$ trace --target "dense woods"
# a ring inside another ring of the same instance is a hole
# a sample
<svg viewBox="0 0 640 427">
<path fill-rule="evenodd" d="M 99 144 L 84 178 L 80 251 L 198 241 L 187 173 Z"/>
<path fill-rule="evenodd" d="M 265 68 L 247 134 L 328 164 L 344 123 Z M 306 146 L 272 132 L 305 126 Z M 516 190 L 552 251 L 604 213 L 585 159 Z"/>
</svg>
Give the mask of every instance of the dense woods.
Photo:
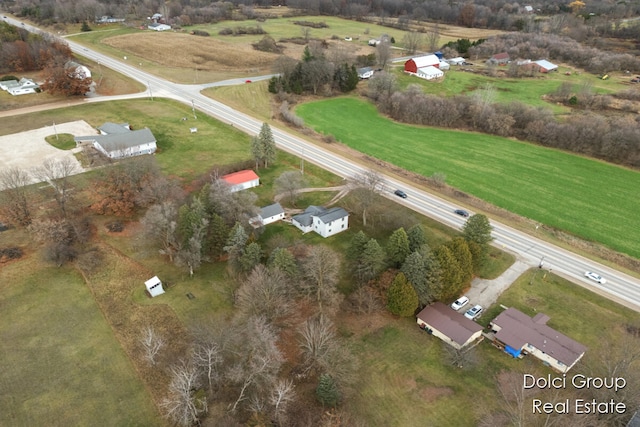
<svg viewBox="0 0 640 427">
<path fill-rule="evenodd" d="M 53 62 L 63 64 L 71 58 L 71 52 L 67 44 L 54 40 L 50 40 L 38 34 L 31 33 L 24 29 L 12 26 L 4 22 L 0 22 L 0 56 L 2 59 L 0 62 L 0 73 L 9 73 L 24 72 L 42 70 L 49 64 Z"/>
</svg>

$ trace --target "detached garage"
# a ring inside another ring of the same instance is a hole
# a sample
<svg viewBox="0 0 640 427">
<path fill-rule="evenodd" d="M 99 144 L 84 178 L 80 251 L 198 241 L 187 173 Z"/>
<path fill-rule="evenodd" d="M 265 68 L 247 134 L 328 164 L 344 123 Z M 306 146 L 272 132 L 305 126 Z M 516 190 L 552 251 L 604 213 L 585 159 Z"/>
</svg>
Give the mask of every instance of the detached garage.
<svg viewBox="0 0 640 427">
<path fill-rule="evenodd" d="M 417 323 L 419 327 L 431 335 L 435 336 L 455 348 L 459 349 L 477 340 L 482 339 L 482 326 L 473 321 L 468 319 L 450 307 L 440 302 L 437 302 L 424 308 L 417 316 Z"/>
<path fill-rule="evenodd" d="M 259 186 L 259 178 L 255 172 L 251 170 L 245 170 L 233 173 L 222 176 L 221 178 L 231 186 L 231 192 L 241 191 L 246 189 Z"/>
</svg>

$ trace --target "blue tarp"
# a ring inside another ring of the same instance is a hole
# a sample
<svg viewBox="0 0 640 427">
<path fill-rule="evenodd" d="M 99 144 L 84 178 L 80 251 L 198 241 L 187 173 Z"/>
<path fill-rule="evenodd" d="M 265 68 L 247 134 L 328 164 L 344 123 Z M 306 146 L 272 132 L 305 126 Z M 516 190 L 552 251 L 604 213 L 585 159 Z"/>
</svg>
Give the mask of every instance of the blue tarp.
<svg viewBox="0 0 640 427">
<path fill-rule="evenodd" d="M 505 352 L 506 352 L 511 355 L 515 358 L 519 357 L 521 353 L 521 349 L 516 349 L 511 347 L 507 345 L 505 348 Z"/>
</svg>

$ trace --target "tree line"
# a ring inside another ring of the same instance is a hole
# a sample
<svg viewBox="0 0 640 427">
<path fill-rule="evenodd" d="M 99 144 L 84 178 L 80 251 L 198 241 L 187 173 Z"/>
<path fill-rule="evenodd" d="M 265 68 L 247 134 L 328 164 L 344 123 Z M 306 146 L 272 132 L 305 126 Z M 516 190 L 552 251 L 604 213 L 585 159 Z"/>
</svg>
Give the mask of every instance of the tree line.
<svg viewBox="0 0 640 427">
<path fill-rule="evenodd" d="M 469 95 L 459 95 L 447 98 L 424 94 L 420 86 L 411 84 L 405 91 L 399 90 L 393 75 L 378 72 L 369 82 L 368 95 L 376 104 L 381 112 L 401 122 L 457 129 L 468 129 L 506 137 L 514 137 L 546 146 L 558 148 L 602 159 L 611 162 L 636 167 L 640 167 L 640 134 L 638 118 L 633 116 L 599 115 L 589 111 L 575 113 L 562 122 L 556 120 L 548 109 L 530 106 L 516 101 L 504 104 L 495 102 L 495 88 L 488 85 Z M 561 97 L 568 102 L 574 96 L 577 104 L 592 107 L 596 99 L 588 85 L 571 89 Z"/>
</svg>

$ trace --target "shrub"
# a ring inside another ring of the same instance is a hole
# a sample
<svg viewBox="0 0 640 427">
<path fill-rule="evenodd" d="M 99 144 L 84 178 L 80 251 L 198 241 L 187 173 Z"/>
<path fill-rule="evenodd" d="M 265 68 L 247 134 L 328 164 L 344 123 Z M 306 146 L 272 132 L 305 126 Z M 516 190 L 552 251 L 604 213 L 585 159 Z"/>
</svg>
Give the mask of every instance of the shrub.
<svg viewBox="0 0 640 427">
<path fill-rule="evenodd" d="M 202 30 L 193 30 L 191 33 L 192 35 L 208 37 L 210 36 L 210 33 L 207 32 Z"/>
</svg>

